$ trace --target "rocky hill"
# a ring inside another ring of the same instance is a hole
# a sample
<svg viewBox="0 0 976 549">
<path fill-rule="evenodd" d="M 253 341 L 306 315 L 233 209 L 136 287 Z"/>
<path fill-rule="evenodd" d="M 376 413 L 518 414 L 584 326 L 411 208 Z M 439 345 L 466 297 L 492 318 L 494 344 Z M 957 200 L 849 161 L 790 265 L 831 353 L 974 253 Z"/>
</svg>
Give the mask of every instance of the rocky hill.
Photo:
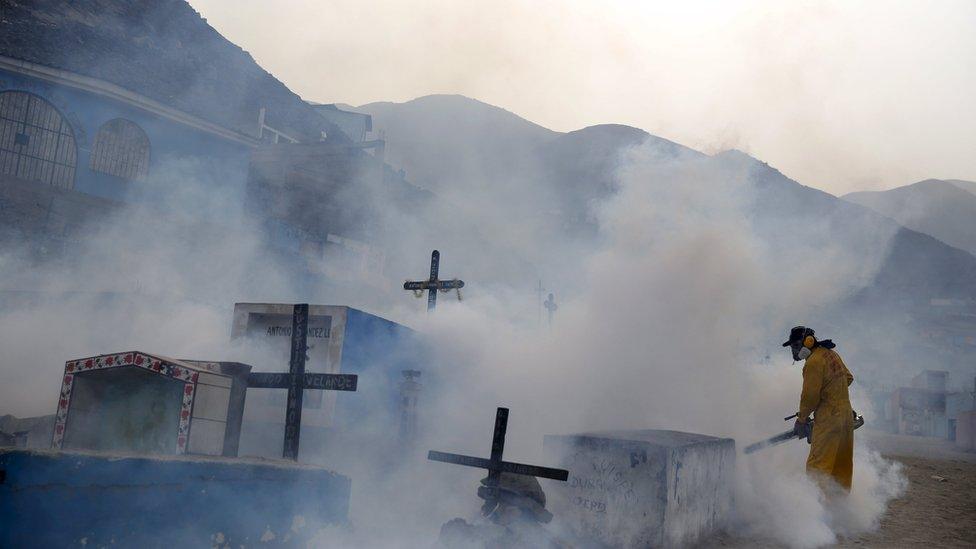
<svg viewBox="0 0 976 549">
<path fill-rule="evenodd" d="M 930 235 L 954 247 L 976 254 L 976 183 L 963 181 L 951 181 L 931 179 L 885 191 L 852 193 L 842 196 L 844 200 L 862 205 L 893 219 L 907 228 Z"/>
<path fill-rule="evenodd" d="M 404 169 L 411 180 L 436 192 L 443 192 L 446 188 L 473 182 L 481 183 L 511 176 L 535 147 L 556 137 L 558 133 L 528 121 L 506 110 L 458 95 L 431 95 L 403 103 L 377 102 L 350 108 L 355 111 L 373 115 L 373 133 L 386 137 L 386 159 L 391 165 Z"/>
<path fill-rule="evenodd" d="M 376 130 L 385 131 L 391 162 L 402 166 L 415 178 L 442 193 L 476 197 L 485 201 L 510 202 L 519 215 L 537 211 L 559 235 L 593 235 L 592 206 L 616 192 L 621 155 L 639 144 L 652 149 L 658 162 L 677 158 L 694 159 L 735 175 L 749 199 L 747 217 L 770 248 L 786 260 L 799 260 L 791 254 L 799 242 L 810 248 L 829 247 L 855 263 L 864 263 L 864 272 L 851 272 L 862 291 L 858 297 L 896 300 L 900 303 L 925 303 L 936 297 L 976 297 L 976 257 L 941 241 L 894 217 L 794 181 L 766 163 L 735 150 L 710 156 L 630 126 L 598 125 L 563 134 L 541 127 L 500 108 L 459 96 L 428 96 L 405 103 L 375 103 L 358 108 L 374 116 Z M 976 197 L 954 186 L 956 208 L 975 201 Z"/>
</svg>

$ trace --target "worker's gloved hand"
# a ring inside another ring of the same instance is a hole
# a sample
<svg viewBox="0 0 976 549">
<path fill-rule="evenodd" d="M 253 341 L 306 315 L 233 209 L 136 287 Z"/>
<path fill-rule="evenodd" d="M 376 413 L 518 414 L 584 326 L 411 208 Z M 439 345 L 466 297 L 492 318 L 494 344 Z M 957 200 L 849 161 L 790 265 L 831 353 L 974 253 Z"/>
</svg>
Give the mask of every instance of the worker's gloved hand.
<svg viewBox="0 0 976 549">
<path fill-rule="evenodd" d="M 799 438 L 807 438 L 809 430 L 809 425 L 805 422 L 801 422 L 800 420 L 796 420 L 794 424 L 794 434 Z"/>
</svg>

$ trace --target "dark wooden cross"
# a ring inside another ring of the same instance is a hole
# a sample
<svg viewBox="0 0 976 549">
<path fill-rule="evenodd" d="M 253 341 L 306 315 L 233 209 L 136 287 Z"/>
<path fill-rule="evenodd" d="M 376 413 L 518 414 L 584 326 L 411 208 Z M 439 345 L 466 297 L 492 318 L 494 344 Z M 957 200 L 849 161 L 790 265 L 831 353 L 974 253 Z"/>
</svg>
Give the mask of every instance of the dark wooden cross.
<svg viewBox="0 0 976 549">
<path fill-rule="evenodd" d="M 486 489 L 488 500 L 497 500 L 498 496 L 497 488 L 502 472 L 564 481 L 568 480 L 568 470 L 558 469 L 503 461 L 503 456 L 509 409 L 498 407 L 496 415 L 490 459 L 433 451 L 429 451 L 428 456 L 429 460 L 437 461 L 485 469 L 489 471 Z"/>
<path fill-rule="evenodd" d="M 552 320 L 554 312 L 558 309 L 558 305 L 555 302 L 553 293 L 549 293 L 544 305 L 547 310 L 548 314 L 548 324 L 551 329 L 552 324 Z"/>
<path fill-rule="evenodd" d="M 348 391 L 357 391 L 358 376 L 350 374 L 335 374 L 305 373 L 305 366 L 307 358 L 308 304 L 295 304 L 293 311 L 289 373 L 250 373 L 248 379 L 248 388 L 288 388 L 283 449 L 282 458 L 298 461 L 303 395 L 305 389 Z"/>
<path fill-rule="evenodd" d="M 416 292 L 421 292 L 428 289 L 428 312 L 433 311 L 436 305 L 437 290 L 446 291 L 452 289 L 458 290 L 464 287 L 464 282 L 458 279 L 446 281 L 442 281 L 438 279 L 439 269 L 439 263 L 440 255 L 438 250 L 433 250 L 431 257 L 431 263 L 429 279 L 422 281 L 406 281 L 402 287 L 406 290 L 412 290 Z"/>
</svg>

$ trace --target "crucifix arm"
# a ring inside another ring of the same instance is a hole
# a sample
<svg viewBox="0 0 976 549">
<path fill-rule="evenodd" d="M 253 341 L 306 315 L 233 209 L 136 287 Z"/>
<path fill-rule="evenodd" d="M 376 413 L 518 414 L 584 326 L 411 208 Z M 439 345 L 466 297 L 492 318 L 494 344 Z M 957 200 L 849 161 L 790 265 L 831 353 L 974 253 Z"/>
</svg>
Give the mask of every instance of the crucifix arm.
<svg viewBox="0 0 976 549">
<path fill-rule="evenodd" d="M 436 280 L 432 281 L 406 281 L 403 286 L 404 290 L 424 290 L 433 289 L 437 290 L 456 289 L 463 288 L 465 284 L 463 280 Z"/>
<path fill-rule="evenodd" d="M 497 461 L 471 456 L 433 451 L 429 451 L 428 458 L 430 460 L 502 472 L 564 481 L 568 480 L 568 470 L 551 468 L 504 461 Z"/>
<path fill-rule="evenodd" d="M 354 374 L 338 374 L 304 373 L 300 385 L 302 389 L 345 391 L 356 391 L 358 384 L 358 376 Z M 259 373 L 251 372 L 248 377 L 248 388 L 271 388 L 286 389 L 290 387 L 292 373 Z"/>
</svg>

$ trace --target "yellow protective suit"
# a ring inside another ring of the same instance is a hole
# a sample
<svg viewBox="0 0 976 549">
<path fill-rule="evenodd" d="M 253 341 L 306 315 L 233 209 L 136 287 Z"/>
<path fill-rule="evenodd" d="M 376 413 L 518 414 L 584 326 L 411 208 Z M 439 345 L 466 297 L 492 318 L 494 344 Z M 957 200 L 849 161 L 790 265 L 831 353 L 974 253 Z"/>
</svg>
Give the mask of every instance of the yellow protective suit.
<svg viewBox="0 0 976 549">
<path fill-rule="evenodd" d="M 806 466 L 808 473 L 821 474 L 832 478 L 840 486 L 849 491 L 852 483 L 853 467 L 854 418 L 847 388 L 855 380 L 838 354 L 830 349 L 815 347 L 803 366 L 803 382 L 798 417 L 804 419 L 814 414 L 814 426 L 810 450 Z"/>
</svg>

